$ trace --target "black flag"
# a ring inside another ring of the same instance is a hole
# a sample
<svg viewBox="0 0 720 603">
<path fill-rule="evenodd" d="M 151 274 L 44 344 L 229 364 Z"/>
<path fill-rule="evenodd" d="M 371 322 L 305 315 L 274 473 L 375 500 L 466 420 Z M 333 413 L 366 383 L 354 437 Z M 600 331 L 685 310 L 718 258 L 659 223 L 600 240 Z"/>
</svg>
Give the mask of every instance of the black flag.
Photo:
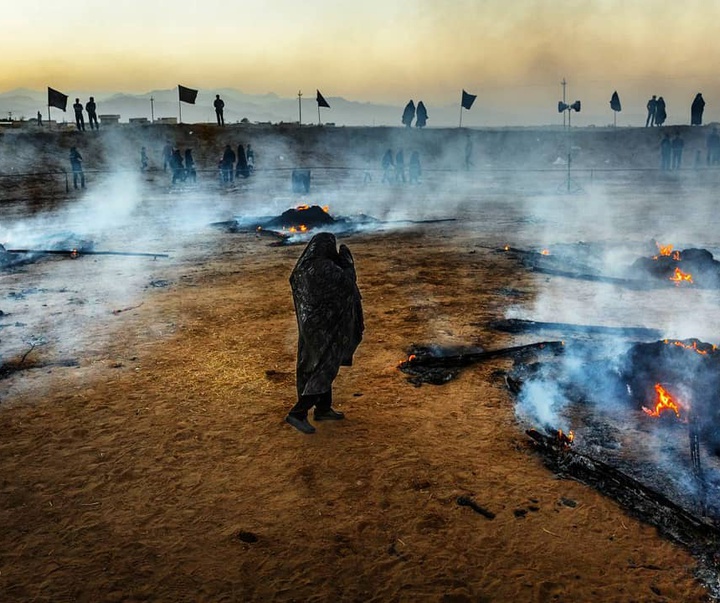
<svg viewBox="0 0 720 603">
<path fill-rule="evenodd" d="M 48 87 L 48 107 L 55 107 L 60 109 L 66 111 L 68 96 L 52 88 Z"/>
<path fill-rule="evenodd" d="M 477 96 L 478 95 L 473 95 L 468 93 L 463 89 L 462 93 L 462 97 L 461 106 L 466 109 L 469 110 L 472 106 Z"/>
<path fill-rule="evenodd" d="M 329 108 L 331 107 L 322 95 L 319 90 L 316 90 L 317 95 L 316 98 L 318 106 L 318 107 L 322 107 Z"/>
<path fill-rule="evenodd" d="M 612 110 L 617 112 L 621 111 L 621 104 L 617 91 L 615 91 L 612 96 L 610 101 L 610 105 Z"/>
<path fill-rule="evenodd" d="M 179 97 L 179 101 L 194 105 L 198 94 L 198 90 L 191 89 L 178 84 Z"/>
</svg>

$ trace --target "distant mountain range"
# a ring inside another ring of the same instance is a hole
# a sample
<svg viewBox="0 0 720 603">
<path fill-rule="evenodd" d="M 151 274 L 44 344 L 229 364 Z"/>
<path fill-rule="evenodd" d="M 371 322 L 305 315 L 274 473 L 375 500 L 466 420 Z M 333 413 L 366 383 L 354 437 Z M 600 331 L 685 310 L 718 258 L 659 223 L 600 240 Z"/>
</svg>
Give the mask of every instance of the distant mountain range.
<svg viewBox="0 0 720 603">
<path fill-rule="evenodd" d="M 71 106 L 77 96 L 84 105 L 92 94 L 95 98 L 99 115 L 108 114 L 120 115 L 120 122 L 126 122 L 131 118 L 148 118 L 179 117 L 181 110 L 183 123 L 215 122 L 213 101 L 218 93 L 225 102 L 225 121 L 229 124 L 246 119 L 252 122 L 298 122 L 300 110 L 297 98 L 284 98 L 272 93 L 260 95 L 247 94 L 235 89 L 226 88 L 212 90 L 200 90 L 194 105 L 185 103 L 179 106 L 177 89 L 155 90 L 142 94 L 113 93 L 105 94 L 84 91 L 60 90 L 69 96 L 67 112 L 51 107 L 51 119 L 58 121 L 74 122 L 74 116 Z M 518 104 L 525 99 L 493 99 L 488 96 L 478 98 L 471 110 L 463 110 L 463 127 L 550 125 L 563 124 L 551 98 L 526 106 Z M 398 106 L 346 100 L 341 97 L 324 96 L 331 108 L 320 108 L 320 121 L 341 126 L 400 126 L 404 105 Z M 0 119 L 34 119 L 38 111 L 47 119 L 47 92 L 20 88 L 0 94 Z M 460 94 L 456 105 L 435 106 L 425 102 L 429 115 L 427 127 L 458 127 L 460 115 Z M 612 114 L 602 102 L 603 113 L 587 111 L 591 103 L 585 103 L 582 114 L 573 115 L 572 122 L 577 125 L 612 125 Z M 318 124 L 318 109 L 314 92 L 310 91 L 301 99 L 302 124 Z M 632 120 L 636 125 L 644 123 L 644 105 L 640 105 L 641 110 L 634 114 L 622 113 L 617 125 Z M 422 99 L 413 99 L 416 104 Z"/>
</svg>

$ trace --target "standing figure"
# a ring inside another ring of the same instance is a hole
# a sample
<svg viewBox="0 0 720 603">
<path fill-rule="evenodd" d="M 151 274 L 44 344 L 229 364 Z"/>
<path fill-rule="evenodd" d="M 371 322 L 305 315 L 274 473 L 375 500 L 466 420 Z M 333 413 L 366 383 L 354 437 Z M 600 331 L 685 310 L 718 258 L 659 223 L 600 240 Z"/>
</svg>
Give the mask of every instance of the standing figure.
<svg viewBox="0 0 720 603">
<path fill-rule="evenodd" d="M 80 131 L 85 131 L 85 128 L 83 114 L 83 107 L 78 97 L 73 105 L 77 129 Z"/>
<path fill-rule="evenodd" d="M 169 140 L 168 140 L 164 146 L 162 151 L 163 161 L 163 171 L 167 171 L 167 169 L 171 164 L 171 160 L 172 156 L 173 148 Z"/>
<path fill-rule="evenodd" d="M 410 157 L 408 170 L 409 172 L 409 183 L 419 183 L 421 172 L 421 167 L 419 155 L 419 151 L 413 151 Z"/>
<path fill-rule="evenodd" d="M 661 170 L 666 171 L 670 169 L 671 160 L 672 144 L 668 133 L 666 133 L 663 138 L 660 145 L 661 149 Z"/>
<path fill-rule="evenodd" d="M 88 114 L 88 119 L 91 129 L 99 129 L 99 125 L 96 111 L 97 109 L 94 97 L 90 96 L 88 102 L 85 107 Z"/>
<path fill-rule="evenodd" d="M 468 171 L 473 164 L 472 160 L 473 150 L 473 143 L 470 135 L 467 135 L 466 141 L 465 152 L 465 170 Z"/>
<path fill-rule="evenodd" d="M 140 163 L 141 171 L 146 171 L 148 168 L 148 158 L 146 150 L 145 146 L 141 147 L 140 156 Z"/>
<path fill-rule="evenodd" d="M 254 171 L 255 163 L 254 151 L 249 143 L 246 148 L 246 153 L 248 169 L 251 175 Z"/>
<path fill-rule="evenodd" d="M 308 420 L 308 411 L 315 406 L 314 421 L 341 420 L 345 414 L 332 409 L 332 386 L 341 366 L 351 366 L 354 353 L 362 339 L 364 328 L 362 304 L 352 255 L 344 244 L 337 251 L 335 235 L 324 232 L 316 235 L 311 239 L 295 266 L 290 279 L 298 327 L 298 349 L 296 371 L 297 401 L 284 420 L 304 434 L 315 433 L 315 428 Z"/>
<path fill-rule="evenodd" d="M 185 172 L 183 164 L 183 158 L 179 149 L 175 148 L 172 153 L 171 159 L 172 179 L 173 186 L 178 181 L 185 181 Z"/>
<path fill-rule="evenodd" d="M 679 132 L 677 132 L 674 137 L 671 144 L 672 152 L 672 169 L 676 170 L 681 168 L 682 158 L 684 143 L 683 139 L 681 137 Z"/>
<path fill-rule="evenodd" d="M 38 111 L 37 114 L 37 125 L 41 127 L 42 127 L 42 115 L 40 111 Z"/>
<path fill-rule="evenodd" d="M 406 181 L 405 170 L 404 153 L 402 149 L 399 149 L 395 156 L 395 181 L 398 182 L 402 181 L 404 184 Z"/>
<path fill-rule="evenodd" d="M 381 160 L 381 164 L 383 171 L 383 175 L 382 182 L 392 183 L 393 179 L 394 163 L 392 150 L 388 148 Z"/>
<path fill-rule="evenodd" d="M 236 177 L 237 179 L 241 176 L 244 178 L 249 178 L 250 173 L 243 145 L 239 143 L 237 152 Z"/>
<path fill-rule="evenodd" d="M 703 98 L 701 93 L 697 93 L 692 103 L 691 108 L 691 125 L 702 125 L 702 118 L 705 106 L 705 102 Z"/>
<path fill-rule="evenodd" d="M 653 95 L 651 99 L 647 102 L 647 115 L 645 127 L 651 127 L 655 125 L 655 119 L 657 104 L 656 95 Z"/>
<path fill-rule="evenodd" d="M 667 118 L 666 105 L 663 97 L 658 97 L 656 102 L 655 117 L 655 126 L 662 126 Z"/>
<path fill-rule="evenodd" d="M 420 101 L 417 106 L 416 113 L 416 128 L 422 128 L 426 126 L 428 116 L 426 108 L 422 101 Z"/>
<path fill-rule="evenodd" d="M 196 178 L 197 174 L 196 172 L 194 159 L 192 155 L 192 150 L 188 148 L 185 151 L 184 156 L 185 170 L 186 178 L 192 182 L 196 182 Z"/>
<path fill-rule="evenodd" d="M 707 165 L 716 165 L 720 164 L 720 134 L 718 134 L 717 128 L 713 127 L 712 131 L 708 136 L 706 143 L 707 152 L 706 157 L 706 161 Z"/>
<path fill-rule="evenodd" d="M 218 93 L 213 103 L 216 113 L 217 123 L 220 126 L 224 126 L 224 109 L 225 103 L 220 97 Z"/>
<path fill-rule="evenodd" d="M 232 149 L 228 143 L 225 148 L 222 159 L 222 168 L 223 182 L 233 182 L 233 169 L 236 159 L 235 153 Z"/>
<path fill-rule="evenodd" d="M 414 103 L 411 99 L 406 106 L 402 115 L 402 124 L 409 128 L 412 124 L 412 122 L 415 117 L 415 113 L 416 111 Z"/>
<path fill-rule="evenodd" d="M 73 146 L 70 150 L 69 158 L 73 175 L 73 183 L 74 189 L 77 189 L 79 184 L 83 188 L 85 188 L 85 180 L 82 163 L 83 163 L 83 159 L 77 148 Z"/>
</svg>

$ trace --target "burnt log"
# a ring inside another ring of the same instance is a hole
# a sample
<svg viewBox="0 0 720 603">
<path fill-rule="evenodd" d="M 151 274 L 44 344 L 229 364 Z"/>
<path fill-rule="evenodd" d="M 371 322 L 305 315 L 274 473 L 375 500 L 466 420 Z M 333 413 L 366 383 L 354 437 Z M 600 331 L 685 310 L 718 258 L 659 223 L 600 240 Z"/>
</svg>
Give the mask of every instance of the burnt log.
<svg viewBox="0 0 720 603">
<path fill-rule="evenodd" d="M 423 383 L 438 385 L 446 383 L 455 378 L 463 367 L 488 360 L 501 357 L 519 357 L 540 352 L 558 354 L 564 352 L 564 343 L 560 341 L 546 341 L 492 350 L 485 350 L 475 347 L 462 347 L 444 348 L 437 346 L 414 346 L 410 349 L 408 358 L 398 365 L 399 370 L 409 375 L 408 381 L 419 387 Z"/>
<path fill-rule="evenodd" d="M 720 550 L 720 529 L 716 523 L 696 515 L 672 501 L 665 495 L 650 488 L 614 467 L 577 451 L 557 439 L 530 428 L 526 433 L 531 439 L 531 443 L 535 450 L 540 453 L 546 465 L 558 476 L 572 479 L 592 487 L 621 504 L 631 515 L 656 527 L 665 535 L 706 560 L 713 560 Z"/>
<path fill-rule="evenodd" d="M 490 327 L 499 331 L 515 334 L 548 330 L 561 331 L 571 333 L 618 336 L 630 338 L 655 338 L 662 337 L 662 332 L 656 329 L 640 327 L 617 327 L 593 325 L 582 325 L 567 323 L 545 322 L 520 319 L 501 319 L 490 323 Z"/>
</svg>

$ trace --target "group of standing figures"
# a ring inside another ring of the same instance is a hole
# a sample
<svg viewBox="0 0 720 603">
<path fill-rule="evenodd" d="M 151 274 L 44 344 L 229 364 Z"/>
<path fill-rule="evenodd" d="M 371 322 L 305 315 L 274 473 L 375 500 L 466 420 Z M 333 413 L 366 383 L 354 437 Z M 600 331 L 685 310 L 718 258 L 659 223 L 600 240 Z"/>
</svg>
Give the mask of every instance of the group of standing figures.
<svg viewBox="0 0 720 603">
<path fill-rule="evenodd" d="M 410 100 L 403 111 L 402 120 L 402 124 L 409 128 L 412 124 L 413 119 L 415 119 L 415 126 L 419 128 L 425 127 L 427 123 L 428 115 L 426 108 L 423 102 L 419 101 L 417 108 L 412 100 Z"/>
<path fill-rule="evenodd" d="M 172 184 L 189 181 L 196 182 L 197 174 L 195 164 L 191 149 L 185 149 L 184 156 L 177 147 L 173 147 L 168 141 L 163 149 L 163 170 L 167 172 L 168 166 L 171 170 L 172 174 Z M 146 156 L 143 161 L 142 152 L 141 153 L 141 162 L 146 161 Z"/>
<path fill-rule="evenodd" d="M 658 97 L 654 94 L 647 104 L 647 110 L 646 127 L 661 126 L 664 124 L 667 118 L 666 103 L 662 96 Z M 691 105 L 691 125 L 702 125 L 702 118 L 705 106 L 705 102 L 701 93 L 697 93 Z"/>
<path fill-rule="evenodd" d="M 85 106 L 88 116 L 88 120 L 91 130 L 96 129 L 100 130 L 97 116 L 97 107 L 93 97 L 91 96 Z M 85 125 L 83 113 L 83 106 L 78 97 L 73 105 L 76 123 L 76 126 L 79 131 L 85 131 Z"/>
<path fill-rule="evenodd" d="M 404 151 L 400 148 L 393 157 L 392 149 L 387 149 L 381 160 L 381 166 L 383 170 L 382 183 L 396 183 L 403 182 L 418 183 L 421 175 L 421 167 L 419 153 L 418 151 L 413 151 L 410 157 L 408 168 L 408 177 L 406 178 Z"/>
<path fill-rule="evenodd" d="M 247 152 L 242 144 L 238 144 L 237 155 L 228 143 L 225 148 L 221 159 L 219 163 L 220 176 L 222 182 L 232 182 L 234 178 L 248 178 L 254 171 L 255 160 L 254 151 L 249 143 L 247 146 Z"/>
</svg>

